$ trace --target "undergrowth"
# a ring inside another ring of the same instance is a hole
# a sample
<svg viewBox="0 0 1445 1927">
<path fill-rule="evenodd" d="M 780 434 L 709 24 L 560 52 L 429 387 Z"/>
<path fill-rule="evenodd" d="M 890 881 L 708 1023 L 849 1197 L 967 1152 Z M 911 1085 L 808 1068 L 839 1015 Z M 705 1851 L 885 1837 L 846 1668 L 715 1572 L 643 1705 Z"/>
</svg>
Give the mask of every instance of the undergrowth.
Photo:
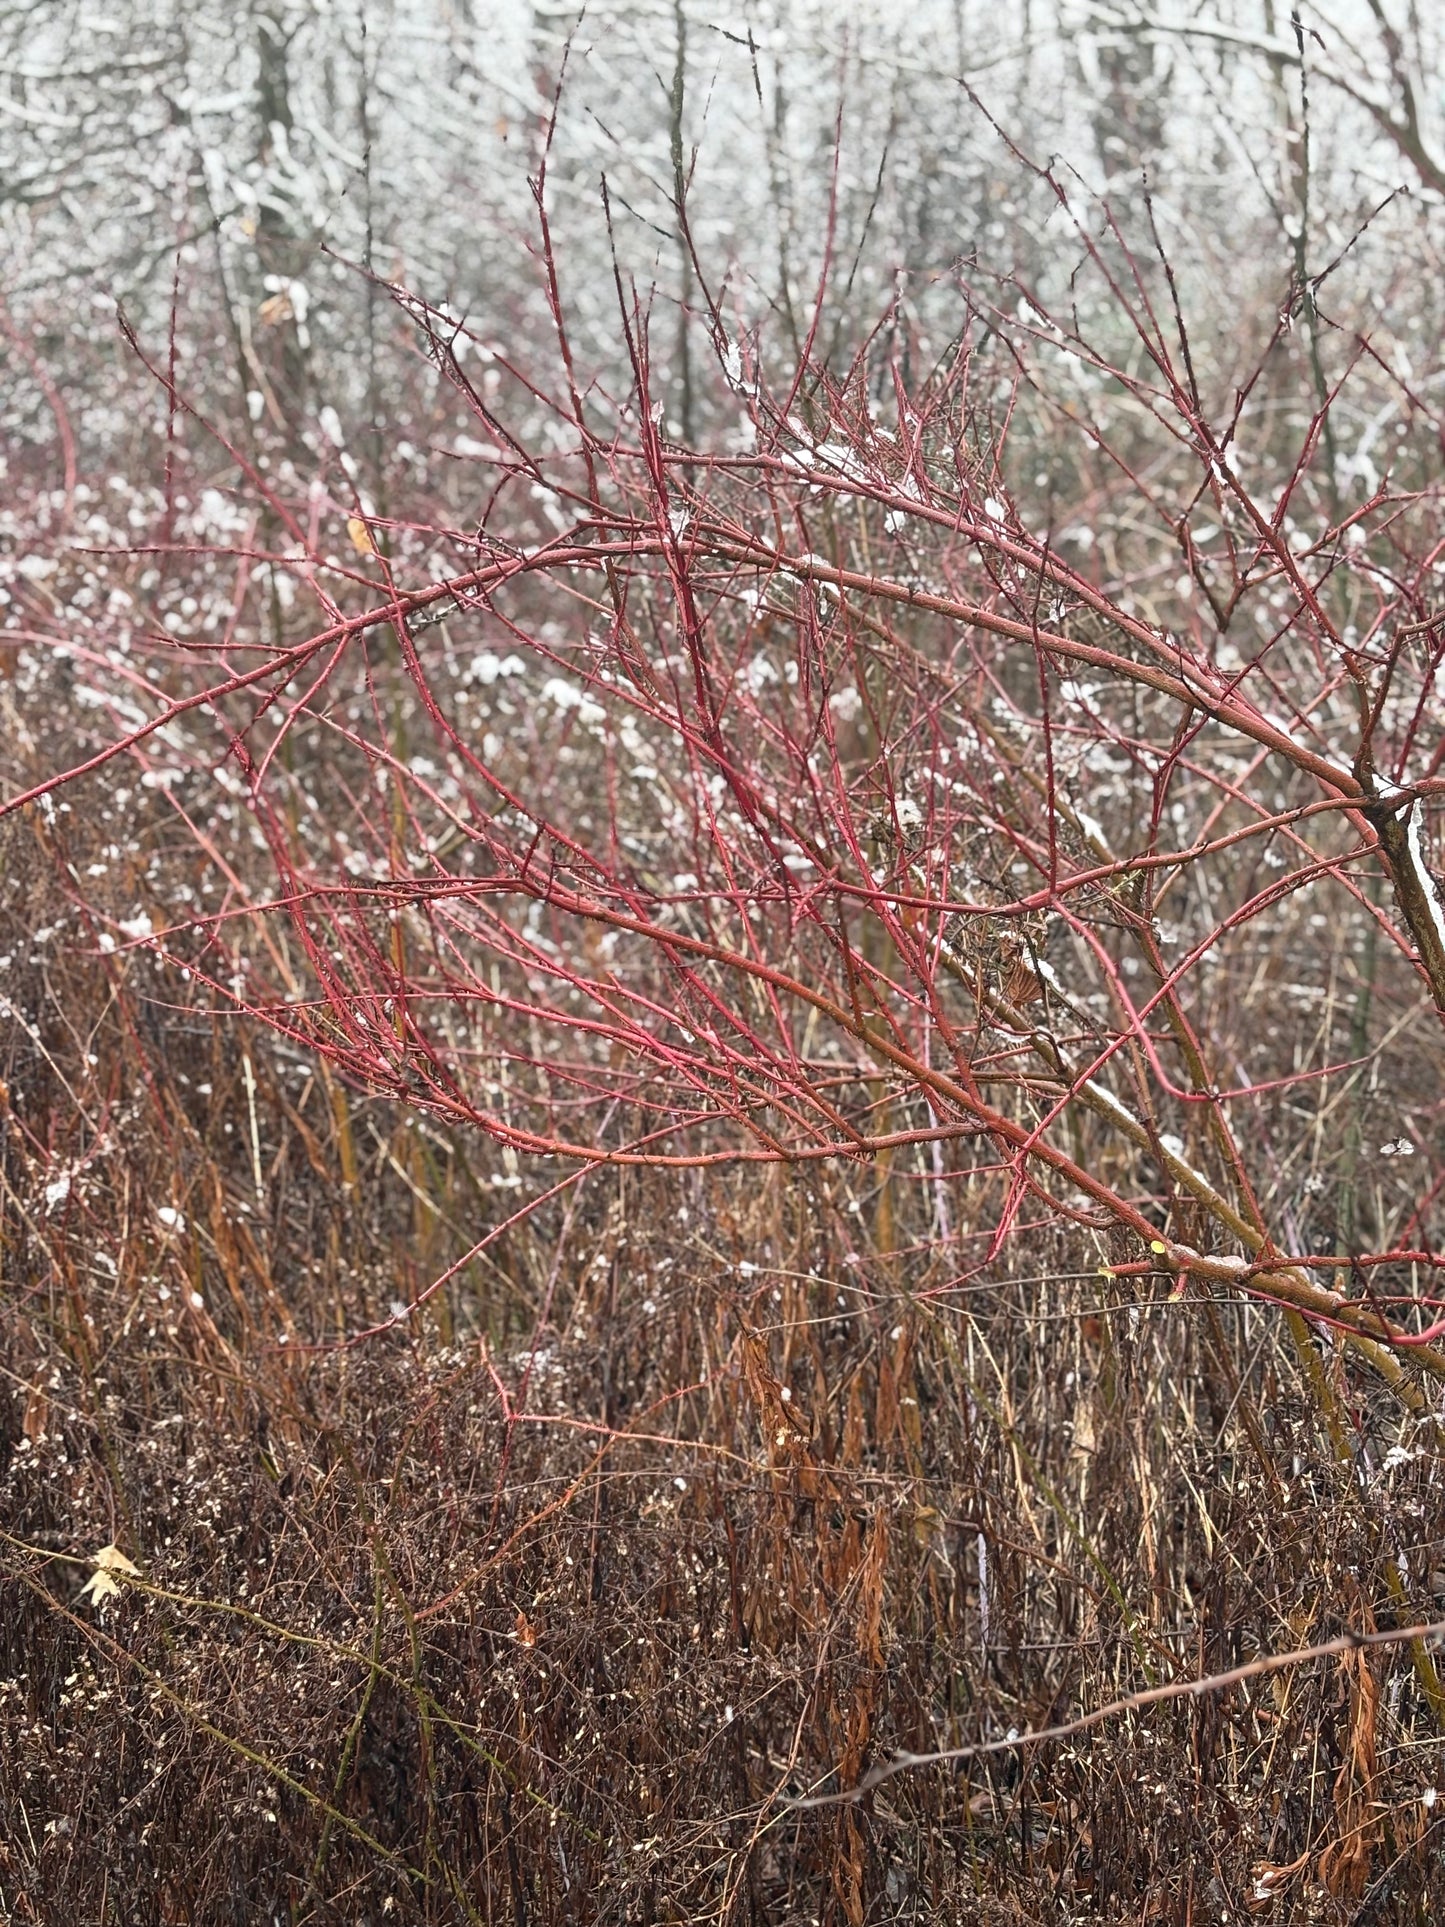
<svg viewBox="0 0 1445 1927">
<path fill-rule="evenodd" d="M 3 950 L 16 958 L 5 1080 L 4 1584 L 0 1891 L 17 1921 L 1177 1920 L 1242 1916 L 1424 1922 L 1438 1906 L 1439 1727 L 1406 1651 L 1340 1658 L 1111 1722 L 1077 1739 L 897 1776 L 857 1804 L 799 1811 L 788 1799 L 849 1783 L 863 1761 L 1038 1728 L 1139 1685 L 1206 1674 L 1383 1618 L 1431 1618 L 1445 1552 L 1433 1437 L 1326 1356 L 1354 1443 L 1339 1455 L 1274 1313 L 1242 1302 L 1171 1305 L 1150 1281 L 1109 1281 L 1067 1235 L 1031 1239 L 1026 1269 L 936 1305 L 926 1262 L 859 1276 L 858 1217 L 877 1205 L 855 1176 L 600 1174 L 574 1202 L 528 1221 L 409 1320 L 363 1346 L 326 1347 L 409 1297 L 461 1222 L 499 1196 L 489 1158 L 286 1058 L 246 1025 L 179 1010 L 146 965 L 62 953 L 20 962 L 57 909 L 57 864 L 81 864 L 105 833 L 77 800 L 70 818 L 8 825 Z M 137 1568 L 109 1598 L 84 1592 L 106 1546 Z M 76 1118 L 97 1124 L 101 1148 L 61 1187 Z"/>
<path fill-rule="evenodd" d="M 49 385 L 65 487 L 34 447 L 13 464 L 0 703 L 0 1455 L 0 1910 L 33 1922 L 992 1923 L 1436 1920 L 1442 1911 L 1441 1213 L 1438 1146 L 1445 941 L 1439 878 L 1438 425 L 1408 377 L 1294 283 L 1249 366 L 1199 369 L 1169 263 L 1080 218 L 1041 168 L 1081 254 L 1054 314 L 1038 289 L 958 284 L 956 338 L 924 342 L 901 299 L 846 367 L 775 366 L 692 253 L 679 160 L 676 217 L 715 368 L 687 376 L 698 445 L 675 439 L 654 386 L 648 305 L 620 274 L 606 377 L 578 374 L 538 179 L 541 275 L 556 334 L 525 366 L 396 287 L 397 369 L 371 381 L 369 440 L 408 428 L 394 470 L 366 475 L 334 407 L 304 432 L 278 356 L 275 420 L 218 420 L 179 277 L 169 344 L 127 339 L 161 399 L 164 460 L 104 482 Z M 1333 427 L 1394 414 L 1394 466 L 1345 487 Z"/>
</svg>

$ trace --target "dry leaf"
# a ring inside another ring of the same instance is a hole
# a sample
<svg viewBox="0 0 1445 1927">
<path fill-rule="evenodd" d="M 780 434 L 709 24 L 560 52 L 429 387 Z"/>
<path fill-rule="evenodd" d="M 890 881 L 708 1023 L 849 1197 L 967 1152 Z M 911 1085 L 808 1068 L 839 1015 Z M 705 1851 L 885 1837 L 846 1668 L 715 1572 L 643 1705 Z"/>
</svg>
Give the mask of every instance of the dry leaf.
<svg viewBox="0 0 1445 1927">
<path fill-rule="evenodd" d="M 23 1431 L 33 1446 L 44 1438 L 50 1403 L 43 1387 L 36 1385 L 30 1389 L 23 1420 Z"/>
<path fill-rule="evenodd" d="M 1042 988 L 1036 975 L 1021 953 L 1012 960 L 1003 984 L 1003 997 L 1016 1006 L 1024 1006 L 1042 996 Z"/>
<path fill-rule="evenodd" d="M 109 1598 L 120 1594 L 121 1589 L 105 1568 L 99 1568 L 81 1588 L 79 1598 L 84 1599 L 89 1598 L 98 1609 Z"/>
<path fill-rule="evenodd" d="M 377 553 L 368 525 L 359 517 L 353 516 L 348 518 L 346 526 L 348 535 L 354 550 L 360 555 L 369 555 Z"/>
<path fill-rule="evenodd" d="M 942 1517 L 936 1508 L 921 1504 L 915 1509 L 913 1517 L 913 1536 L 918 1545 L 927 1547 L 938 1537 L 943 1525 Z"/>
<path fill-rule="evenodd" d="M 113 1544 L 108 1544 L 100 1549 L 92 1558 L 92 1562 L 100 1569 L 128 1577 L 140 1577 L 139 1569 Z"/>
<path fill-rule="evenodd" d="M 741 1356 L 744 1378 L 759 1408 L 769 1437 L 777 1449 L 800 1448 L 807 1445 L 811 1436 L 811 1422 L 803 1412 L 791 1410 L 792 1400 L 791 1389 L 783 1386 L 772 1371 L 766 1344 L 760 1334 L 744 1324 L 741 1339 Z"/>
<path fill-rule="evenodd" d="M 1285 1864 L 1258 1862 L 1252 1868 L 1253 1887 L 1244 1900 L 1245 1910 L 1252 1915 L 1269 1910 L 1281 1895 L 1283 1889 L 1307 1864 L 1310 1855 L 1307 1851 L 1291 1863 Z"/>
<path fill-rule="evenodd" d="M 139 1570 L 114 1544 L 107 1544 L 91 1556 L 96 1571 L 80 1590 L 80 1599 L 88 1598 L 98 1608 L 108 1599 L 119 1594 L 122 1590 L 116 1579 L 116 1574 L 126 1577 L 140 1577 Z"/>
<path fill-rule="evenodd" d="M 1333 1796 L 1336 1837 L 1319 1856 L 1317 1871 L 1321 1883 L 1332 1897 L 1358 1901 L 1370 1883 L 1374 1855 L 1383 1840 L 1385 1807 L 1375 1798 L 1377 1779 L 1377 1721 L 1380 1692 L 1365 1651 L 1355 1650 L 1342 1654 L 1338 1664 L 1349 1685 L 1348 1740 L 1345 1757 L 1334 1783 Z M 1366 1630 L 1373 1630 L 1373 1619 L 1366 1609 Z"/>
</svg>

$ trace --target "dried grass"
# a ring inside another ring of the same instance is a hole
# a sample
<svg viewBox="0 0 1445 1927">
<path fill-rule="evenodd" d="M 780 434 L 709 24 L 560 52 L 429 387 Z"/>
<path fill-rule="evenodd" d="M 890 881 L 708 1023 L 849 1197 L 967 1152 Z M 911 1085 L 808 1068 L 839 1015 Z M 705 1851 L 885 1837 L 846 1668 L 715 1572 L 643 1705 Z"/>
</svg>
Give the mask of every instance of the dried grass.
<svg viewBox="0 0 1445 1927">
<path fill-rule="evenodd" d="M 0 1895 L 11 1919 L 41 1921 L 974 1921 L 1429 1920 L 1439 1907 L 1439 1725 L 1408 1652 L 1357 1653 L 959 1769 L 919 1768 L 851 1805 L 800 1812 L 789 1797 L 847 1787 L 872 1761 L 1036 1727 L 1155 1681 L 1202 1674 L 1384 1615 L 1430 1617 L 1444 1554 L 1434 1429 L 1384 1405 L 1341 1352 L 1315 1353 L 1352 1439 L 1344 1461 L 1280 1323 L 1266 1308 L 1215 1298 L 1168 1306 L 1149 1280 L 1105 1279 L 1060 1229 L 1033 1244 L 1034 1270 L 940 1306 L 924 1258 L 849 1266 L 858 1202 L 841 1176 L 607 1174 L 506 1241 L 401 1329 L 357 1348 L 326 1345 L 410 1293 L 497 1196 L 468 1152 L 298 1069 L 243 1025 L 177 1010 L 146 962 L 70 954 L 18 966 L 4 1068 L 4 1424 Z M 8 825 L 2 950 L 18 956 L 60 903 L 57 869 L 103 833 L 78 805 L 69 819 Z M 141 1571 L 108 1600 L 81 1596 L 95 1552 L 114 1543 Z M 104 1121 L 104 1152 L 55 1191 L 78 1115 Z M 245 1064 L 251 1064 L 263 1199 L 256 1197 Z M 899 1187 L 898 1248 L 915 1203 Z"/>
</svg>

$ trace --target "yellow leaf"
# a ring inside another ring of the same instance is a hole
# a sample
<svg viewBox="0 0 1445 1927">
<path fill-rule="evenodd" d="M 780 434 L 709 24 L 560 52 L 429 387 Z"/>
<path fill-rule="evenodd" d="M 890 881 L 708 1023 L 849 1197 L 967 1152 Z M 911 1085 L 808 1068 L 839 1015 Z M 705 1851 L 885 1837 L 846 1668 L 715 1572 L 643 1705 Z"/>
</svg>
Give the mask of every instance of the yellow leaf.
<svg viewBox="0 0 1445 1927">
<path fill-rule="evenodd" d="M 939 1535 L 943 1522 L 940 1514 L 937 1509 L 926 1505 L 916 1507 L 913 1520 L 913 1531 L 916 1542 L 921 1546 L 927 1546 Z"/>
<path fill-rule="evenodd" d="M 352 515 L 347 522 L 347 532 L 354 550 L 361 555 L 376 554 L 375 544 L 366 523 L 358 517 Z"/>
<path fill-rule="evenodd" d="M 100 1569 L 130 1577 L 140 1577 L 139 1569 L 113 1544 L 108 1544 L 93 1555 L 93 1563 Z"/>
<path fill-rule="evenodd" d="M 139 1569 L 113 1544 L 107 1544 L 91 1556 L 96 1570 L 80 1591 L 80 1598 L 90 1600 L 98 1609 L 108 1599 L 119 1595 L 122 1589 L 115 1576 L 139 1578 Z"/>
<path fill-rule="evenodd" d="M 99 1568 L 81 1589 L 79 1596 L 83 1599 L 88 1597 L 98 1609 L 110 1597 L 119 1595 L 121 1588 L 104 1568 Z"/>
</svg>

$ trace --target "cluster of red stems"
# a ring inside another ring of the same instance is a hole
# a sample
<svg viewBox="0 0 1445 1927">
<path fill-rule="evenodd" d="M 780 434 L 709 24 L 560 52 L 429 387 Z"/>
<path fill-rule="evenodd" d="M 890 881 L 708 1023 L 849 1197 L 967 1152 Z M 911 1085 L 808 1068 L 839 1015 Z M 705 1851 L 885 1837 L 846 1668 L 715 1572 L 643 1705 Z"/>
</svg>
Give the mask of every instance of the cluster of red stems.
<svg viewBox="0 0 1445 1927">
<path fill-rule="evenodd" d="M 4 805 L 22 808 L 119 756 L 151 770 L 209 866 L 210 900 L 147 934 L 110 931 L 109 954 L 144 948 L 362 1088 L 498 1145 L 499 1218 L 478 1244 L 600 1166 L 856 1165 L 917 1204 L 889 1225 L 955 1260 L 946 1290 L 986 1279 L 1009 1245 L 1067 1221 L 1093 1236 L 1104 1269 L 1190 1293 L 1240 1290 L 1339 1331 L 1404 1393 L 1445 1367 L 1431 1304 L 1433 1176 L 1387 1249 L 1308 1250 L 1258 1139 L 1271 1102 L 1359 1071 L 1322 1053 L 1255 1072 L 1210 1032 L 1225 983 L 1306 938 L 1308 909 L 1399 956 L 1427 1027 L 1445 1012 L 1445 915 L 1427 856 L 1442 744 L 1436 681 L 1445 635 L 1430 619 L 1433 501 L 1383 484 L 1369 500 L 1321 513 L 1327 393 L 1266 488 L 1237 449 L 1250 387 L 1211 423 L 1176 310 L 1161 317 L 1127 255 L 1092 248 L 1119 353 L 1018 291 L 964 297 L 958 337 L 913 381 L 884 330 L 836 377 L 805 352 L 790 383 L 769 384 L 758 342 L 713 310 L 718 446 L 686 446 L 669 436 L 644 310 L 618 283 L 632 387 L 619 399 L 577 375 L 558 300 L 555 388 L 412 295 L 390 290 L 476 436 L 464 451 L 479 503 L 475 526 L 378 513 L 343 447 L 289 492 L 224 435 L 253 535 L 218 557 L 233 574 L 232 617 L 215 632 L 150 630 L 125 658 L 71 632 L 29 635 L 119 677 L 135 711 L 92 756 Z M 273 874 L 263 894 L 207 816 L 206 797 L 260 832 Z M 1019 480 L 1038 467 L 1057 470 L 1066 527 Z M 188 397 L 162 370 L 167 407 L 184 422 Z"/>
</svg>

